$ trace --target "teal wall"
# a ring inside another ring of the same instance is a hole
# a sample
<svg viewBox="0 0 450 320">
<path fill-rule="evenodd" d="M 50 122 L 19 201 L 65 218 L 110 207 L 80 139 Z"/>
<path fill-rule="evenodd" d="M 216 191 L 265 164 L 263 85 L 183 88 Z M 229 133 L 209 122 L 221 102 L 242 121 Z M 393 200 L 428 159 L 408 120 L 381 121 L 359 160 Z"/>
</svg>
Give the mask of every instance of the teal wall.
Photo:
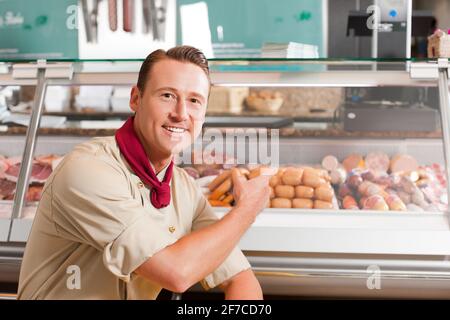
<svg viewBox="0 0 450 320">
<path fill-rule="evenodd" d="M 5 59 L 27 59 L 44 58 L 73 59 L 78 57 L 78 30 L 75 28 L 71 29 L 67 27 L 67 23 L 75 22 L 73 12 L 67 12 L 69 7 L 77 4 L 77 0 L 4 0 L 0 2 L 0 58 Z M 13 20 L 7 18 L 14 16 Z"/>
<path fill-rule="evenodd" d="M 177 44 L 181 44 L 181 32 L 179 7 L 182 5 L 191 4 L 203 1 L 208 5 L 209 20 L 213 43 L 218 43 L 216 28 L 219 24 L 224 28 L 224 37 L 223 41 L 228 43 L 237 42 L 245 43 L 245 48 L 260 48 L 264 42 L 287 42 L 292 41 L 315 45 L 319 46 L 319 53 L 321 57 L 325 56 L 322 40 L 323 31 L 322 22 L 322 0 L 177 0 Z"/>
</svg>

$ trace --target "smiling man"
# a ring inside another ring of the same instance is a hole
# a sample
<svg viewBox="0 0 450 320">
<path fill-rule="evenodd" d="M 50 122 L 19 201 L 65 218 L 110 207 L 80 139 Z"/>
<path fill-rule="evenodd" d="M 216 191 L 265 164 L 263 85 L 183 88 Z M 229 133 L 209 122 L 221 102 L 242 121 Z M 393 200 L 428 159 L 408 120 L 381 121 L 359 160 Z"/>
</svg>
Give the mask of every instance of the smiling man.
<svg viewBox="0 0 450 320">
<path fill-rule="evenodd" d="M 269 200 L 268 175 L 247 180 L 233 174 L 236 205 L 224 218 L 218 219 L 194 182 L 184 171 L 173 164 L 173 155 L 188 147 L 200 133 L 205 117 L 210 85 L 208 64 L 203 54 L 195 48 L 183 46 L 165 51 L 159 49 L 148 56 L 141 67 L 137 84 L 131 91 L 130 106 L 135 113 L 113 137 L 96 138 L 77 146 L 64 159 L 49 178 L 45 186 L 22 262 L 19 284 L 18 299 L 155 299 L 162 288 L 177 292 L 183 292 L 199 281 L 207 288 L 221 286 L 227 299 L 262 299 L 261 288 L 245 257 L 236 245 Z"/>
</svg>

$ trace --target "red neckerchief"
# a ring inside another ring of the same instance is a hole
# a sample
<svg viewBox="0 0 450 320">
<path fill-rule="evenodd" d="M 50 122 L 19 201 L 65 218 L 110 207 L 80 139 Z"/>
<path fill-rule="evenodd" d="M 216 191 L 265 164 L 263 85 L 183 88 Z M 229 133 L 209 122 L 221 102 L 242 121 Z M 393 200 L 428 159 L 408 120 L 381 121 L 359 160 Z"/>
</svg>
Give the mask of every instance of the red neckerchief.
<svg viewBox="0 0 450 320">
<path fill-rule="evenodd" d="M 173 161 L 171 161 L 166 171 L 163 181 L 159 181 L 151 165 L 144 148 L 141 143 L 133 127 L 134 116 L 129 118 L 121 128 L 117 130 L 115 137 L 120 151 L 130 166 L 133 171 L 143 182 L 147 186 L 151 189 L 150 199 L 153 206 L 159 209 L 169 205 L 171 198 L 169 184 L 172 176 L 173 168 Z"/>
</svg>

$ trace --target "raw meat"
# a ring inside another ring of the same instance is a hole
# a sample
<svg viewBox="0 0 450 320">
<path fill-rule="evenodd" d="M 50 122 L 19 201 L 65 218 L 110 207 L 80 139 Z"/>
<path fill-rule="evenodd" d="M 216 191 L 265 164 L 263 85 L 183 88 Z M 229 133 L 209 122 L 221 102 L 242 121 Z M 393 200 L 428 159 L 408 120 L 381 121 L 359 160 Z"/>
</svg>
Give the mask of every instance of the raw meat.
<svg viewBox="0 0 450 320">
<path fill-rule="evenodd" d="M 52 168 L 51 165 L 34 161 L 32 166 L 30 182 L 44 183 L 52 172 Z M 5 177 L 9 180 L 13 182 L 17 182 L 20 170 L 21 163 L 17 163 L 11 166 L 7 169 L 5 173 Z"/>
<path fill-rule="evenodd" d="M 18 176 L 19 176 L 20 168 L 21 163 L 20 162 L 10 166 L 4 173 L 6 178 L 7 179 L 13 182 L 17 182 Z"/>
<path fill-rule="evenodd" d="M 31 181 L 29 182 L 37 182 L 44 183 L 50 175 L 52 173 L 52 169 L 51 164 L 34 163 L 32 167 L 31 177 Z"/>
<path fill-rule="evenodd" d="M 16 183 L 11 181 L 7 179 L 0 179 L 0 198 L 3 199 L 9 200 L 12 199 L 15 192 L 16 187 Z"/>
<path fill-rule="evenodd" d="M 43 185 L 33 185 L 29 187 L 29 188 L 26 195 L 26 201 L 31 202 L 40 200 L 42 195 Z"/>
</svg>

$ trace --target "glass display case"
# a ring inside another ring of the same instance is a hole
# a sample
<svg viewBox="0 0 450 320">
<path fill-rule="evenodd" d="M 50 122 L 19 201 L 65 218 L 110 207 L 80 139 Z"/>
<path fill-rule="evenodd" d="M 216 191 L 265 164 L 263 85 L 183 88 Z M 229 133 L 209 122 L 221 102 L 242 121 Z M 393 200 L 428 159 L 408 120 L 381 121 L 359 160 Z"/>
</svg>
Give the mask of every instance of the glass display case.
<svg viewBox="0 0 450 320">
<path fill-rule="evenodd" d="M 338 297 L 450 297 L 450 232 L 447 185 L 450 154 L 448 60 L 370 59 L 211 59 L 210 64 L 212 87 L 203 133 L 197 142 L 201 151 L 211 150 L 211 136 L 232 134 L 237 138 L 230 150 L 227 144 L 215 152 L 228 159 L 221 163 L 180 163 L 197 182 L 221 217 L 233 206 L 232 187 L 218 195 L 214 186 L 222 174 L 235 165 L 250 176 L 256 175 L 261 165 L 277 166 L 279 173 L 270 181 L 273 192 L 270 206 L 262 212 L 239 243 L 253 267 L 266 294 L 279 294 Z M 9 200 L 10 214 L 1 215 L 0 223 L 0 282 L 17 282 L 21 259 L 45 179 L 74 145 L 95 136 L 112 135 L 130 114 L 127 93 L 136 82 L 141 60 L 5 62 L 1 67 L 0 86 L 35 86 L 32 107 L 13 114 L 29 117 L 25 127 L 6 123 L 0 141 L 0 153 L 7 158 L 24 155 L 18 167 L 17 186 L 13 200 Z M 246 152 L 240 154 L 238 150 L 252 150 L 256 146 L 264 150 L 254 159 Z M 192 150 L 184 152 L 178 159 L 192 159 Z M 379 276 L 381 288 L 372 279 Z"/>
</svg>

